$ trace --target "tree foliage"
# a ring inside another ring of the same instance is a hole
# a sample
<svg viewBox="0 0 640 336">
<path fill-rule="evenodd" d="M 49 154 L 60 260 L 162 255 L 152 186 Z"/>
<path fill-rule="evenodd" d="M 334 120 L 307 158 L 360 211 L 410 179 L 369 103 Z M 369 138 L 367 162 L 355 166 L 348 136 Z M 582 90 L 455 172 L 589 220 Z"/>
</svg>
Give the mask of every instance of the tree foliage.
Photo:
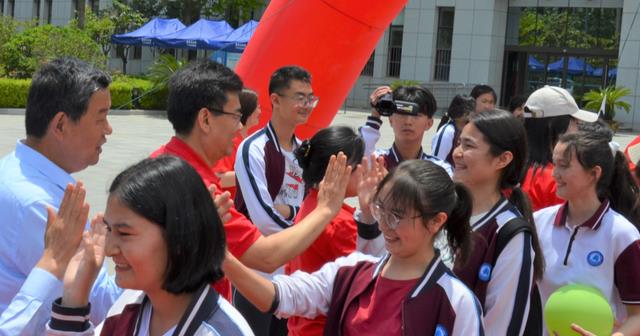
<svg viewBox="0 0 640 336">
<path fill-rule="evenodd" d="M 625 87 L 617 86 L 619 87 L 610 86 L 597 90 L 591 90 L 584 95 L 583 100 L 586 103 L 584 108 L 596 112 L 600 109 L 603 99 L 606 97 L 604 116 L 604 120 L 613 120 L 615 117 L 615 112 L 616 108 L 620 108 L 628 113 L 632 106 L 627 102 L 623 101 L 622 98 L 631 94 L 631 90 Z"/>
<path fill-rule="evenodd" d="M 172 0 L 132 0 L 131 7 L 149 17 L 162 16 L 174 18 L 179 18 L 184 24 L 188 25 L 198 20 L 203 16 L 213 17 L 226 20 L 233 26 L 238 26 L 239 22 L 249 20 L 253 12 L 265 5 L 265 0 L 184 0 L 180 1 Z"/>
<path fill-rule="evenodd" d="M 103 67 L 106 65 L 106 57 L 102 52 L 99 45 L 85 32 L 74 26 L 67 26 L 63 27 L 48 25 L 43 25 L 29 28 L 13 36 L 3 45 L 0 57 L 5 73 L 11 77 L 18 78 L 29 78 L 41 64 L 58 57 L 72 56 Z"/>
<path fill-rule="evenodd" d="M 519 46 L 536 46 L 572 48 L 583 48 L 618 49 L 620 37 L 619 28 L 619 14 L 616 9 L 609 8 L 605 9 L 597 8 L 556 8 L 547 7 L 543 8 L 525 8 L 520 13 L 519 20 Z"/>
</svg>

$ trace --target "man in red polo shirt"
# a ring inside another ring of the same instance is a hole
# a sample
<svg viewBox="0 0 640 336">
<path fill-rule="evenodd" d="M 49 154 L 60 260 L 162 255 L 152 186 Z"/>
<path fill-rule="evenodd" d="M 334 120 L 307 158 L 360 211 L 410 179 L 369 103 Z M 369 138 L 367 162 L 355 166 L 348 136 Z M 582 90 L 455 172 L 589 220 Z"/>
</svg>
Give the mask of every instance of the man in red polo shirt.
<svg viewBox="0 0 640 336">
<path fill-rule="evenodd" d="M 216 194 L 220 193 L 219 181 L 213 169 L 217 161 L 232 152 L 234 138 L 242 127 L 239 96 L 243 86 L 241 79 L 229 68 L 209 60 L 201 60 L 192 63 L 174 74 L 169 83 L 169 92 L 167 114 L 176 134 L 170 141 L 151 154 L 152 157 L 163 155 L 175 155 L 190 163 L 200 175 L 207 186 L 216 185 Z M 229 210 L 231 219 L 224 224 L 229 251 L 245 265 L 257 270 L 270 273 L 304 251 L 318 236 L 340 209 L 345 191 L 347 179 L 342 178 L 340 183 L 333 183 L 332 187 L 324 189 L 324 194 L 317 207 L 304 221 L 289 229 L 266 237 L 261 235 L 255 225 L 233 207 Z M 219 293 L 230 299 L 230 284 L 225 278 L 214 286 Z M 340 159 L 341 167 L 346 167 L 345 158 Z"/>
</svg>

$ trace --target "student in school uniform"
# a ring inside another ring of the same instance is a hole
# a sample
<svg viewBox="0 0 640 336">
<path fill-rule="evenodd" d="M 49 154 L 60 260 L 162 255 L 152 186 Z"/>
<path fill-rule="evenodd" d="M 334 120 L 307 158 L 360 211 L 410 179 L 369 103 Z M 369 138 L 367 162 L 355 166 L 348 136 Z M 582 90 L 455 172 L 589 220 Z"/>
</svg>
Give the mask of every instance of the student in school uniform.
<svg viewBox="0 0 640 336">
<path fill-rule="evenodd" d="M 310 139 L 304 141 L 294 153 L 298 163 L 303 170 L 302 175 L 305 185 L 309 187 L 307 195 L 300 206 L 300 210 L 294 222 L 302 220 L 316 207 L 318 200 L 318 186 L 324 177 L 325 172 L 331 156 L 343 152 L 347 157 L 347 163 L 354 168 L 362 161 L 364 150 L 364 143 L 362 139 L 353 129 L 343 126 L 332 126 L 321 130 Z M 290 261 L 285 268 L 285 273 L 290 274 L 298 270 L 310 273 L 317 271 L 326 263 L 330 262 L 340 257 L 348 255 L 356 250 L 357 234 L 357 224 L 354 218 L 355 209 L 345 203 L 337 214 L 325 228 L 318 238 L 301 254 Z M 322 335 L 326 320 L 326 316 L 319 316 L 314 319 L 308 319 L 301 317 L 290 317 L 287 324 L 289 336 L 309 336 Z M 351 176 L 346 192 L 345 197 L 358 196 L 358 174 L 354 172 Z"/>
<path fill-rule="evenodd" d="M 206 336 L 214 335 L 245 336 L 253 335 L 245 319 L 220 295 L 212 288 L 211 283 L 223 277 L 222 264 L 226 248 L 223 224 L 210 195 L 197 172 L 184 160 L 171 156 L 162 156 L 158 158 L 146 159 L 126 169 L 115 178 L 109 189 L 109 196 L 104 217 L 93 221 L 90 233 L 84 235 L 78 251 L 67 267 L 75 272 L 75 276 L 65 275 L 63 295 L 52 304 L 51 320 L 47 326 L 47 335 L 183 335 Z M 127 290 L 110 310 L 108 315 L 97 331 L 87 317 L 92 309 L 88 294 L 106 254 L 115 262 L 115 282 Z"/>
<path fill-rule="evenodd" d="M 624 154 L 610 148 L 608 139 L 600 134 L 581 132 L 562 136 L 554 149 L 553 155 L 554 169 L 553 175 L 557 183 L 557 195 L 566 201 L 562 204 L 546 208 L 536 212 L 534 216 L 546 264 L 544 275 L 538 282 L 543 305 L 555 290 L 568 284 L 581 284 L 594 287 L 602 293 L 613 309 L 617 334 L 632 335 L 640 320 L 640 247 L 640 234 L 637 227 L 640 222 L 638 207 L 638 187 L 633 183 Z"/>
<path fill-rule="evenodd" d="M 556 186 L 552 174 L 553 167 L 552 160 L 552 150 L 561 135 L 578 131 L 578 122 L 594 123 L 598 118 L 595 113 L 579 109 L 574 99 L 568 91 L 562 88 L 550 86 L 546 86 L 537 90 L 530 95 L 525 104 L 525 127 L 528 139 L 528 152 L 527 173 L 523 177 L 521 181 L 522 188 L 529 197 L 534 211 L 550 206 L 559 204 L 564 201 L 556 196 Z"/>
<path fill-rule="evenodd" d="M 467 264 L 455 259 L 454 273 L 474 291 L 484 308 L 484 323 L 488 335 L 535 335 L 541 332 L 541 309 L 535 287 L 535 279 L 542 275 L 543 261 L 527 198 L 518 185 L 519 178 L 525 172 L 526 148 L 526 136 L 522 123 L 508 112 L 502 111 L 476 113 L 462 130 L 459 145 L 454 152 L 455 169 L 454 180 L 463 183 L 470 191 L 473 197 L 473 208 L 470 222 L 473 233 L 473 255 Z M 511 190 L 508 199 L 503 195 L 503 190 Z"/>
<path fill-rule="evenodd" d="M 429 161 L 411 160 L 402 163 L 381 181 L 371 199 L 369 209 L 360 209 L 365 213 L 362 218 L 373 218 L 380 224 L 371 228 L 380 230 L 388 254 L 378 258 L 356 252 L 325 265 L 318 271 L 311 274 L 299 271 L 289 276 L 277 275 L 272 282 L 260 277 L 231 257 L 225 261 L 225 271 L 236 287 L 260 309 L 273 312 L 279 317 L 300 316 L 312 318 L 321 314 L 328 316 L 323 335 L 484 335 L 480 307 L 472 292 L 457 279 L 442 262 L 433 246 L 435 236 L 443 227 L 447 229 L 449 241 L 461 260 L 467 257 L 470 230 L 468 224 L 471 202 L 469 193 L 464 187 L 453 182 L 444 169 Z"/>
<path fill-rule="evenodd" d="M 438 126 L 436 134 L 432 140 L 432 155 L 444 160 L 453 167 L 455 166 L 452 156 L 453 151 L 457 144 L 461 130 L 467 123 L 469 114 L 475 110 L 475 98 L 462 95 L 456 95 L 452 100 L 446 113 L 441 120 Z"/>
<path fill-rule="evenodd" d="M 401 86 L 392 91 L 390 87 L 383 86 L 376 89 L 370 96 L 370 102 L 372 106 L 371 113 L 366 122 L 359 130 L 365 142 L 365 157 L 369 157 L 373 153 L 384 158 L 386 167 L 390 171 L 405 160 L 416 159 L 427 160 L 443 167 L 451 176 L 453 172 L 451 165 L 444 160 L 424 152 L 422 146 L 424 134 L 433 126 L 433 117 L 437 109 L 435 97 L 429 90 L 418 86 Z M 380 136 L 380 129 L 383 123 L 379 103 L 384 98 L 393 100 L 386 102 L 393 105 L 387 107 L 394 112 L 388 116 L 389 122 L 394 134 L 394 141 L 391 147 L 387 149 L 375 148 Z"/>
</svg>

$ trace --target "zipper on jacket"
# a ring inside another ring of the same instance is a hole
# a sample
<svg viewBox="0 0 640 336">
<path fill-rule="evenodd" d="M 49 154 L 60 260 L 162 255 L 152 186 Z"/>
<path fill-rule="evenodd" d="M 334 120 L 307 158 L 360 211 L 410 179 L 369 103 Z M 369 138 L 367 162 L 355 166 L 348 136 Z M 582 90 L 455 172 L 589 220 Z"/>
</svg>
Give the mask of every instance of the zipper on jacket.
<svg viewBox="0 0 640 336">
<path fill-rule="evenodd" d="M 580 226 L 576 226 L 578 227 L 575 227 L 573 232 L 570 238 L 569 244 L 568 244 L 563 264 L 566 266 L 567 264 L 569 255 L 571 251 L 572 245 L 574 241 Z"/>
</svg>

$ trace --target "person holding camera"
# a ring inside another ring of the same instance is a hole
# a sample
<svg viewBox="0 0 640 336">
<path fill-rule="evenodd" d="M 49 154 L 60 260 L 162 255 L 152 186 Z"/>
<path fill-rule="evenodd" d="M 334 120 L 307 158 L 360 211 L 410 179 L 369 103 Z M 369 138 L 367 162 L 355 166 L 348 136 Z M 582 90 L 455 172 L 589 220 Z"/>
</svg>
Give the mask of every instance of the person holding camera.
<svg viewBox="0 0 640 336">
<path fill-rule="evenodd" d="M 434 156 L 426 154 L 422 148 L 423 135 L 433 126 L 433 117 L 437 108 L 436 100 L 430 91 L 422 87 L 416 86 L 402 86 L 393 91 L 387 86 L 377 87 L 370 96 L 372 111 L 365 125 L 360 128 L 361 135 L 365 141 L 365 158 L 372 153 L 384 157 L 386 168 L 391 171 L 404 160 L 415 159 L 428 160 L 444 168 L 450 176 L 454 173 L 450 164 Z M 390 149 L 376 149 L 375 147 L 380 137 L 380 128 L 383 122 L 380 116 L 387 116 L 394 133 L 394 142 Z"/>
</svg>

